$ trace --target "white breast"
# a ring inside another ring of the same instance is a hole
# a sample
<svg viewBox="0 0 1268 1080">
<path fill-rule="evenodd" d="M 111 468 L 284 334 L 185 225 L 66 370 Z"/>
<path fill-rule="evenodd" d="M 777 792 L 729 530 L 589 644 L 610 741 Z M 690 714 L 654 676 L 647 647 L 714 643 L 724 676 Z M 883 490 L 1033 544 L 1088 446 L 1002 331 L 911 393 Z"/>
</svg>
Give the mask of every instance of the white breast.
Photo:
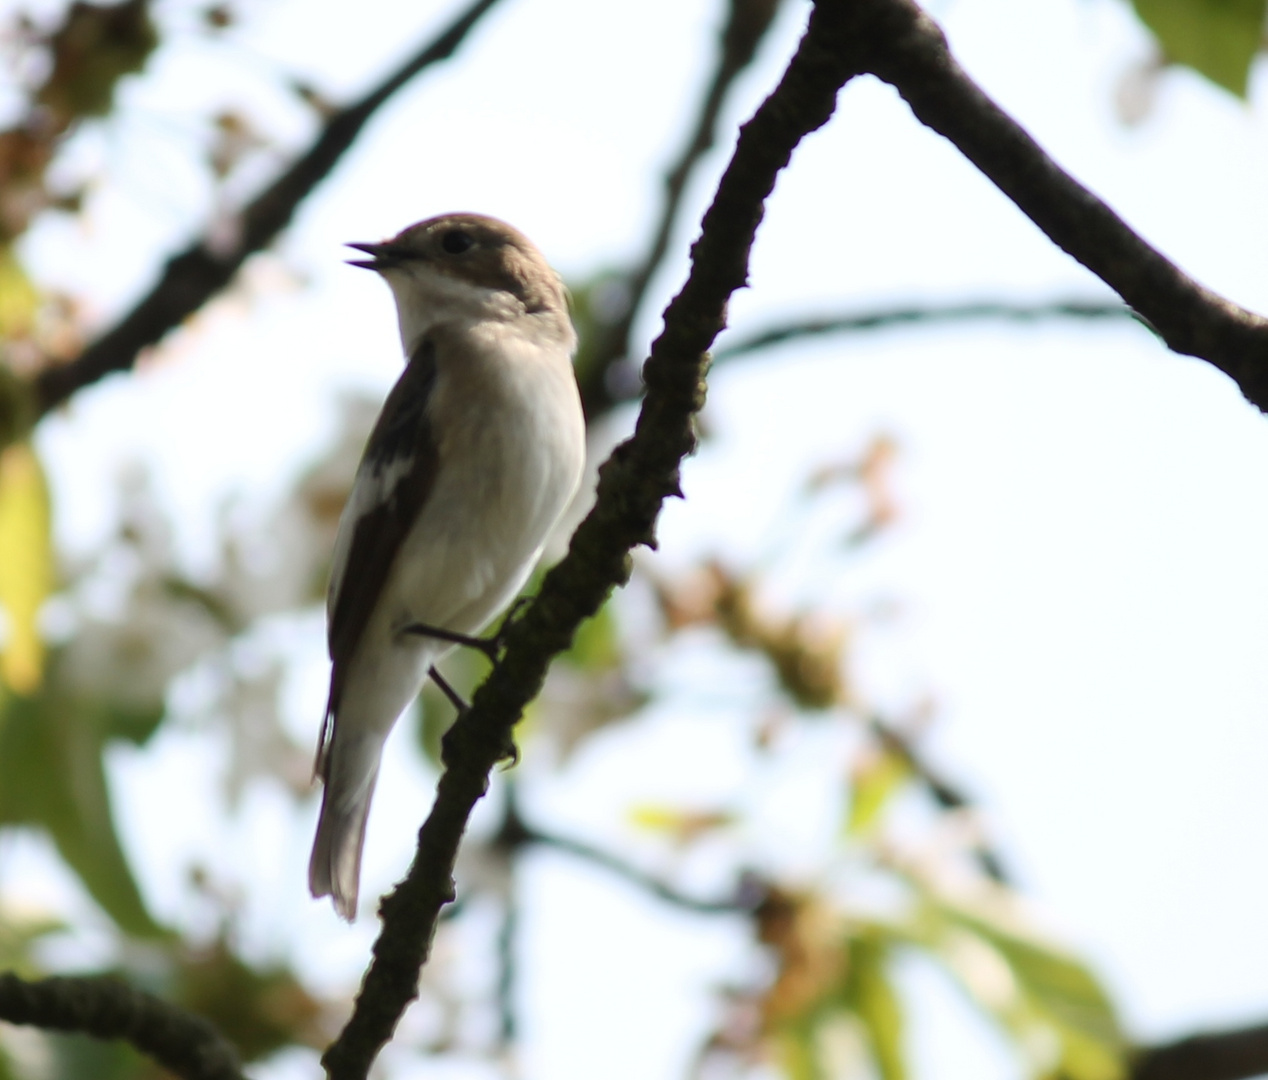
<svg viewBox="0 0 1268 1080">
<path fill-rule="evenodd" d="M 393 627 L 419 621 L 473 634 L 483 627 L 512 599 L 531 571 L 550 532 L 575 493 L 584 462 L 584 425 L 567 343 L 536 340 L 504 324 L 484 322 L 455 338 L 438 339 L 436 384 L 428 411 L 441 459 L 438 476 L 420 518 L 407 537 L 396 560 L 387 594 L 400 599 L 400 610 L 387 613 Z"/>
</svg>

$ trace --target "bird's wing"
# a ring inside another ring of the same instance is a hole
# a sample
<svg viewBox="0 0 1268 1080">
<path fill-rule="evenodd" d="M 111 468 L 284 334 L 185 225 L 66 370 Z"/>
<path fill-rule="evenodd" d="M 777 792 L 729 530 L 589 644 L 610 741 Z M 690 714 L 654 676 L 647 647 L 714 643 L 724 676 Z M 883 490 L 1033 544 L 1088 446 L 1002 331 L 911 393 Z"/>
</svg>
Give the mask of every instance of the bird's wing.
<svg viewBox="0 0 1268 1080">
<path fill-rule="evenodd" d="M 320 772 L 331 721 L 339 703 L 348 666 L 379 599 L 400 546 L 419 516 L 435 482 L 438 460 L 436 441 L 426 410 L 436 379 L 435 345 L 424 339 L 389 395 L 368 440 L 338 532 L 328 600 L 328 643 L 332 664 L 331 689 L 319 749 L 318 768 Z"/>
</svg>

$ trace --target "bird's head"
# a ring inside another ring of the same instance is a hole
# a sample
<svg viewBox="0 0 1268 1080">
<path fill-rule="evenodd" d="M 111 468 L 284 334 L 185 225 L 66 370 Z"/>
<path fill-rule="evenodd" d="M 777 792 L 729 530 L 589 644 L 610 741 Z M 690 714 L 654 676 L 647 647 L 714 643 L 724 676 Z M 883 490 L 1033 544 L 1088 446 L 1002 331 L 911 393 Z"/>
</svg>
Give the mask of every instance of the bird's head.
<svg viewBox="0 0 1268 1080">
<path fill-rule="evenodd" d="M 392 288 L 400 317 L 402 336 L 408 353 L 431 326 L 448 321 L 511 320 L 526 315 L 545 315 L 552 323 L 560 316 L 567 322 L 567 303 L 564 285 L 537 248 L 519 231 L 495 218 L 469 213 L 450 213 L 413 224 L 389 240 L 376 243 L 352 243 L 347 245 L 371 257 L 350 261 L 350 265 L 377 271 Z"/>
</svg>

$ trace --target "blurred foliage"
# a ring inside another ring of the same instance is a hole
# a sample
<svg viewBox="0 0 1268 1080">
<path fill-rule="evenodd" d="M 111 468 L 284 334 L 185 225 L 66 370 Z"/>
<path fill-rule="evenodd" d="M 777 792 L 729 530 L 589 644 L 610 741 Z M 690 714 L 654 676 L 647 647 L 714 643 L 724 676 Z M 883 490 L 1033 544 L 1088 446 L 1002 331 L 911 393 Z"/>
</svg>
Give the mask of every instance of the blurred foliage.
<svg viewBox="0 0 1268 1080">
<path fill-rule="evenodd" d="M 53 125 L 63 130 L 78 118 L 105 116 L 110 112 L 119 80 L 124 76 L 140 71 L 158 44 L 158 35 L 150 16 L 150 0 L 129 0 L 113 5 L 97 5 L 76 0 L 70 7 L 62 23 L 47 37 L 47 47 L 51 55 L 51 70 L 35 96 L 35 101 L 51 112 Z"/>
<path fill-rule="evenodd" d="M 150 15 L 150 0 L 131 0 L 110 6 L 77 1 L 68 6 L 58 24 L 44 30 L 20 15 L 16 33 L 25 43 L 26 53 L 40 55 L 44 76 L 25 88 L 29 106 L 19 122 L 0 132 L 0 241 L 6 247 L 25 230 L 36 213 L 49 208 L 77 209 L 78 194 L 56 189 L 47 183 L 47 172 L 61 143 L 81 120 L 109 115 L 120 79 L 141 70 L 158 45 L 159 37 Z"/>
<path fill-rule="evenodd" d="M 40 299 L 38 291 L 29 279 L 11 247 L 6 246 L 0 250 L 0 338 L 6 341 L 16 337 L 25 337 L 31 333 Z"/>
<path fill-rule="evenodd" d="M 7 695 L 0 713 L 0 825 L 34 825 L 46 830 L 67 862 L 96 901 L 123 931 L 136 936 L 153 937 L 163 933 L 146 909 L 115 831 L 103 760 L 106 742 L 121 738 L 143 745 L 163 718 L 159 709 L 145 715 L 117 709 L 102 701 L 69 699 L 51 691 L 35 697 Z"/>
<path fill-rule="evenodd" d="M 203 1016 L 213 1019 L 220 1031 L 235 1044 L 245 1061 L 257 1061 L 280 1049 L 297 1044 L 319 1047 L 329 1035 L 322 1022 L 324 1005 L 302 986 L 294 972 L 282 963 L 251 967 L 234 953 L 227 940 L 220 938 L 207 948 L 183 954 L 169 976 L 166 996 Z"/>
<path fill-rule="evenodd" d="M 869 753 L 861 754 L 855 764 L 850 786 L 849 812 L 846 827 L 847 836 L 856 839 L 866 838 L 883 819 L 883 812 L 891 799 L 905 784 L 914 779 L 909 761 L 890 747 L 880 746 Z"/>
<path fill-rule="evenodd" d="M 914 924 L 916 942 L 932 949 L 978 1004 L 997 1018 L 1029 1060 L 1031 1075 L 1048 1080 L 1118 1080 L 1126 1074 L 1127 1045 L 1112 1004 L 1096 978 L 1080 961 L 1020 924 L 1009 898 L 987 891 L 974 907 L 927 892 Z"/>
</svg>

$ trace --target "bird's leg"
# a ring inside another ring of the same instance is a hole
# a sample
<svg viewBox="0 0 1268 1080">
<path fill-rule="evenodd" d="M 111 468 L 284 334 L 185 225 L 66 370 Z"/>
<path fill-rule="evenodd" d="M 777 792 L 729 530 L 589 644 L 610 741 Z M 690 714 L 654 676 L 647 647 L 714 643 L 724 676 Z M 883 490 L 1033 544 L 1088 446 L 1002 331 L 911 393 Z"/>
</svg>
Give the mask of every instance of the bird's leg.
<svg viewBox="0 0 1268 1080">
<path fill-rule="evenodd" d="M 475 649 L 483 654 L 492 662 L 496 662 L 500 647 L 500 642 L 497 636 L 487 639 L 452 631 L 422 623 L 412 623 L 402 628 L 400 633 L 432 638 Z"/>
<path fill-rule="evenodd" d="M 430 676 L 435 684 L 455 708 L 459 715 L 459 719 L 470 710 L 470 705 L 441 674 L 434 664 L 429 671 Z"/>
<path fill-rule="evenodd" d="M 495 632 L 489 638 L 481 638 L 422 623 L 413 623 L 404 627 L 400 632 L 406 634 L 428 637 L 475 649 L 487 657 L 492 664 L 496 662 L 502 650 L 505 635 L 514 620 L 527 604 L 531 602 L 531 597 L 522 596 L 517 598 L 508 610 Z"/>
</svg>

